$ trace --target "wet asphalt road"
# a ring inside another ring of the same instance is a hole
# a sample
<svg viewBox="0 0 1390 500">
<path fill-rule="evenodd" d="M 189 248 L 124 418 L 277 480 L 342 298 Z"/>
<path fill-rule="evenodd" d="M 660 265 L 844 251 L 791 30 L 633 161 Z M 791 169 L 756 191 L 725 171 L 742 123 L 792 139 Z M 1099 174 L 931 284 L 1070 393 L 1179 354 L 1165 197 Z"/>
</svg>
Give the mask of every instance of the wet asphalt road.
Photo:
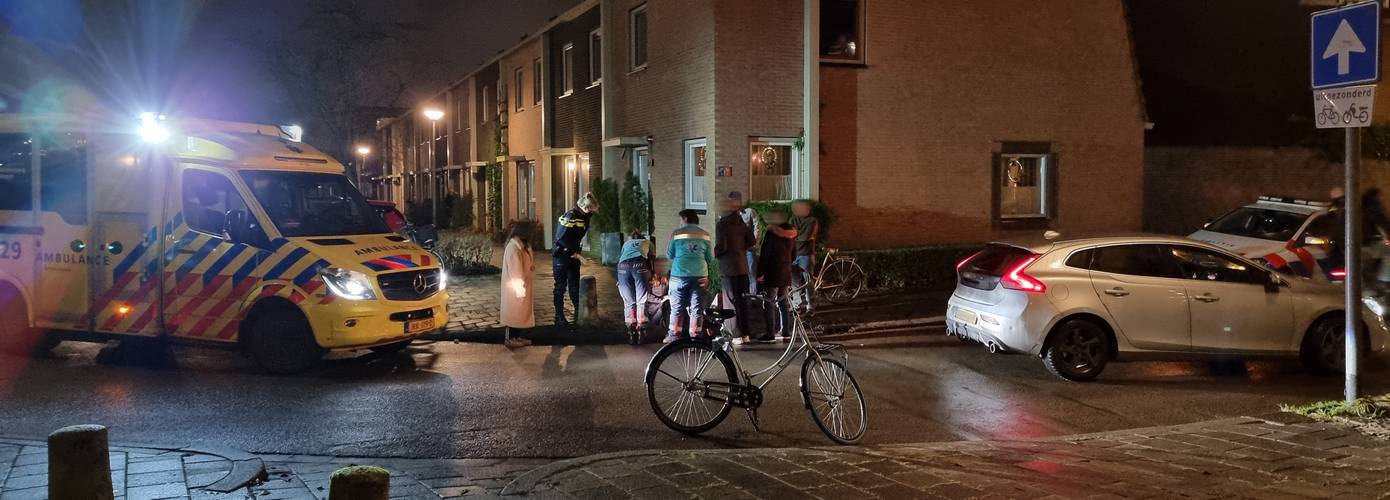
<svg viewBox="0 0 1390 500">
<path fill-rule="evenodd" d="M 65 342 L 49 357 L 30 359 L 0 356 L 0 436 L 41 436 L 63 424 L 98 423 L 110 426 L 112 441 L 205 446 L 228 446 L 254 452 L 415 457 L 565 457 L 628 449 L 811 446 L 828 445 L 798 401 L 796 371 L 790 370 L 769 387 L 761 413 L 763 432 L 756 432 L 739 409 L 705 436 L 689 438 L 664 428 L 652 414 L 640 377 L 656 346 L 599 345 L 537 346 L 511 351 L 489 343 L 437 343 L 417 346 L 403 354 L 383 357 L 340 355 L 312 373 L 289 377 L 262 374 L 248 358 L 220 351 L 180 347 L 174 354 L 176 366 L 120 365 L 97 361 L 98 345 Z M 1052 378 L 1034 357 L 988 354 L 978 345 L 959 343 L 935 331 L 908 336 L 851 342 L 850 366 L 869 402 L 870 424 L 866 444 L 1048 436 L 1187 422 L 1275 411 L 1280 403 L 1339 398 L 1342 379 L 1304 375 L 1294 362 L 1208 363 L 1149 362 L 1111 365 L 1096 383 L 1077 384 Z M 1390 392 L 1390 367 L 1375 359 L 1363 377 L 1368 392 Z M 764 347 L 743 352 L 748 366 L 770 362 L 779 351 Z"/>
</svg>

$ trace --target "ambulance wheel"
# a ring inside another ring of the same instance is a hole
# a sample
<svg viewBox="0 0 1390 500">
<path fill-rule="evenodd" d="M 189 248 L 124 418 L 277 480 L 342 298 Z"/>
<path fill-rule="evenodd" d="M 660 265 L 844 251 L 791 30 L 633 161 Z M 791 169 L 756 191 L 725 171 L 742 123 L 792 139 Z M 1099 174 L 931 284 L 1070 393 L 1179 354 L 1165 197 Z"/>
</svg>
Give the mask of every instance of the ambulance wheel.
<svg viewBox="0 0 1390 500">
<path fill-rule="evenodd" d="M 50 350 L 56 344 L 48 345 L 40 330 L 30 327 L 28 321 L 27 311 L 23 300 L 13 287 L 0 285 L 0 320 L 0 352 L 15 354 L 28 355 L 38 352 L 38 348 L 45 347 Z"/>
<path fill-rule="evenodd" d="M 253 323 L 250 333 L 249 350 L 257 362 L 267 371 L 277 374 L 290 374 L 303 372 L 317 365 L 321 360 L 325 352 L 318 344 L 313 335 L 312 328 L 301 312 L 288 306 L 280 305 L 265 309 Z"/>
</svg>

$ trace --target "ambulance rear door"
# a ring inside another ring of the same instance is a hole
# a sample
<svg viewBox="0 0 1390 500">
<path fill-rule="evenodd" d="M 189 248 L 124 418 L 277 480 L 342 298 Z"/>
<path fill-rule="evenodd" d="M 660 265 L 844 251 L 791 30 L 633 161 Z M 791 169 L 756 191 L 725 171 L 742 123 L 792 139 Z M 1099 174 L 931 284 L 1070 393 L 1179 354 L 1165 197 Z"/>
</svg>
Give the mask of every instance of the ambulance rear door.
<svg viewBox="0 0 1390 500">
<path fill-rule="evenodd" d="M 91 272 L 90 283 L 93 299 L 89 321 L 92 329 L 99 332 L 151 336 L 158 335 L 163 330 L 160 315 L 160 270 L 157 266 L 161 230 L 159 209 L 164 199 L 169 160 L 154 150 L 127 143 L 129 139 L 111 135 L 96 154 L 97 168 L 92 169 L 93 229 L 92 240 L 100 253 L 99 272 Z"/>
</svg>

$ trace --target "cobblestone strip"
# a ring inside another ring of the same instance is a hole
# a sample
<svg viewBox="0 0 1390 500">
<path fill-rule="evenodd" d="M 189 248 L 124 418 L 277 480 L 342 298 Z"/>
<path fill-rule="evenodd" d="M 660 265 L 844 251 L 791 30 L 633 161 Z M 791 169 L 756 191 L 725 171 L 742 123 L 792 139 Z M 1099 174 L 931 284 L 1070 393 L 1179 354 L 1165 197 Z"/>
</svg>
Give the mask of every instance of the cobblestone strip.
<svg viewBox="0 0 1390 500">
<path fill-rule="evenodd" d="M 446 329 L 452 332 L 477 332 L 500 328 L 500 276 L 496 275 L 451 277 L 448 289 L 449 297 L 449 322 Z M 596 280 L 600 317 L 620 324 L 622 304 L 616 286 L 614 271 L 587 259 L 583 259 L 582 274 L 595 276 Z M 549 255 L 542 252 L 536 255 L 537 268 L 533 286 L 535 301 L 537 326 L 550 326 L 554 324 L 555 310 L 553 303 L 554 280 Z M 574 314 L 566 298 L 567 317 L 573 320 Z M 495 251 L 500 255 L 501 248 Z"/>
<path fill-rule="evenodd" d="M 248 495 L 257 500 L 326 500 L 331 474 L 337 469 L 353 465 L 371 465 L 385 468 L 391 472 L 391 499 L 427 500 L 496 497 L 515 477 L 552 461 L 547 459 L 360 459 L 296 455 L 264 455 L 270 480 L 249 488 Z"/>
<path fill-rule="evenodd" d="M 1350 429 L 1281 417 L 1228 419 L 1191 425 L 1113 432 L 1034 441 L 987 441 L 871 447 L 700 451 L 659 451 L 602 455 L 556 463 L 520 476 L 503 494 L 550 495 L 568 498 L 855 498 L 1214 498 L 1390 498 L 1390 442 L 1375 441 Z"/>
</svg>

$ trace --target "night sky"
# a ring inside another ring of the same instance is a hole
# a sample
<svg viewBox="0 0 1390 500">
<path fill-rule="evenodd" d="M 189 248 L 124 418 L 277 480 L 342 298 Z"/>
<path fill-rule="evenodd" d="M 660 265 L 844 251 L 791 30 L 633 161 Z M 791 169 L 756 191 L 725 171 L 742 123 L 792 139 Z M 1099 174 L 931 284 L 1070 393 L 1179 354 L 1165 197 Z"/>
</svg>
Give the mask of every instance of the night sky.
<svg viewBox="0 0 1390 500">
<path fill-rule="evenodd" d="M 310 13 L 306 2 L 289 0 L 115 1 L 47 0 L 0 0 L 0 68 L 0 93 L 20 101 L 49 84 L 54 74 L 98 88 L 104 98 L 132 108 L 149 108 L 148 102 L 189 115 L 243 121 L 286 123 L 296 119 L 284 104 L 287 98 L 258 47 L 294 28 Z M 363 102 L 363 106 L 408 106 L 475 68 L 478 64 L 579 2 L 575 0 L 419 0 L 362 2 L 370 16 L 418 25 L 422 40 L 410 55 L 430 62 L 422 68 L 398 68 L 399 60 L 362 61 L 412 75 L 410 88 L 398 102 Z"/>
</svg>

